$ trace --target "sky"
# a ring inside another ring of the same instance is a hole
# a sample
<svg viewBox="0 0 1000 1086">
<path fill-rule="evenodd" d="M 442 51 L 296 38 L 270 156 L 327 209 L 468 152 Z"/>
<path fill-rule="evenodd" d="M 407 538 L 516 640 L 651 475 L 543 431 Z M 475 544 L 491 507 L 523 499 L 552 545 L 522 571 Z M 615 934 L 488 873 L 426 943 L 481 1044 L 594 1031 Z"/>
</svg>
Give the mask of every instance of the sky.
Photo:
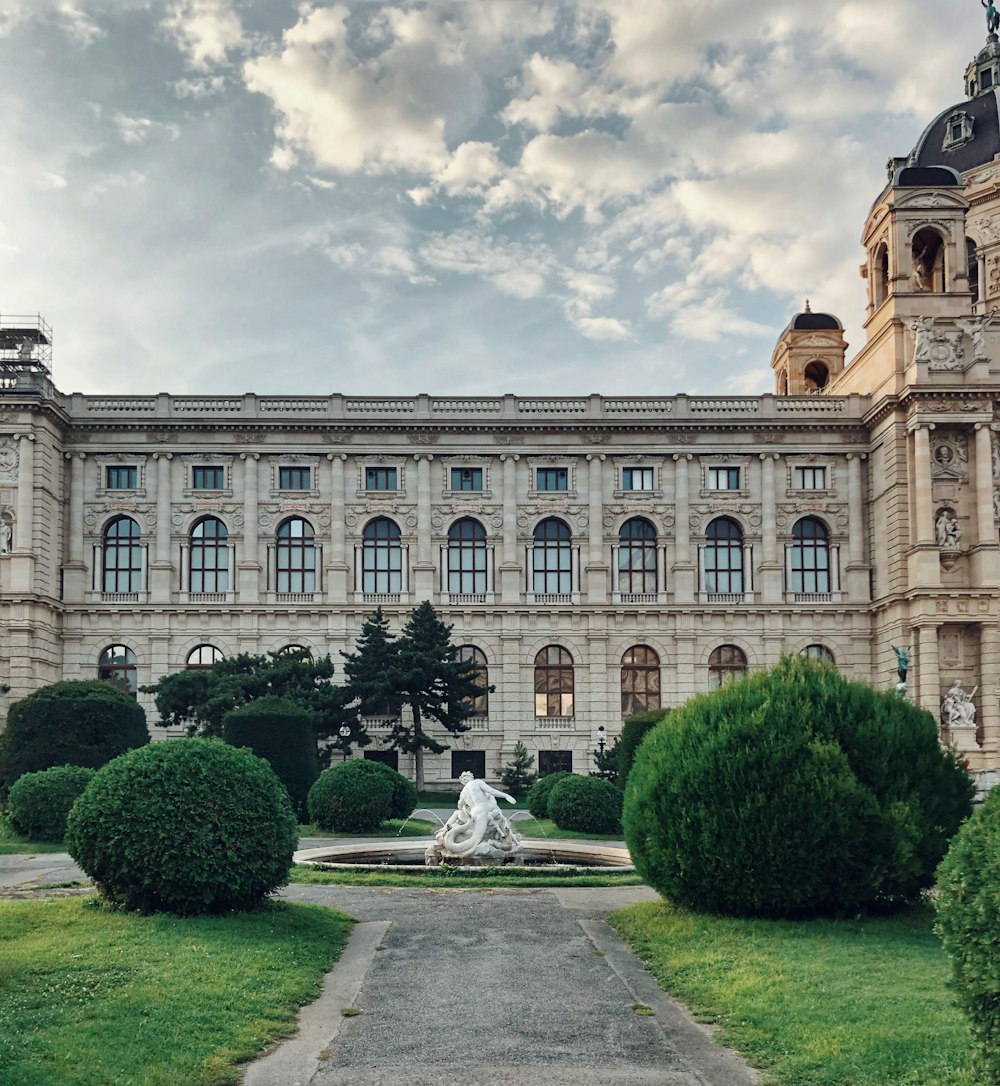
<svg viewBox="0 0 1000 1086">
<path fill-rule="evenodd" d="M 53 326 L 53 378 L 60 391 L 92 393 L 433 395 L 753 394 L 774 389 L 769 362 L 777 336 L 806 301 L 844 321 L 851 356 L 863 343 L 862 226 L 886 179 L 886 159 L 907 153 L 934 115 L 962 98 L 964 67 L 986 41 L 985 13 L 977 0 L 757 0 L 739 5 L 718 0 L 487 0 L 335 3 L 276 0 L 0 0 L 0 314 L 39 313 Z"/>
</svg>

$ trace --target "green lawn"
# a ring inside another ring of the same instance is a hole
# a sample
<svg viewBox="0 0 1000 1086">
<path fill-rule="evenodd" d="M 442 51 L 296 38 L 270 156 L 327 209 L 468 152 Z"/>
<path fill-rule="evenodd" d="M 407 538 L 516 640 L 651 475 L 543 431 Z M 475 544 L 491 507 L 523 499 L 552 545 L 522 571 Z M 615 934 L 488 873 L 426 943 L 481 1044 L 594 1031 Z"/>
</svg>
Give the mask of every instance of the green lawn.
<svg viewBox="0 0 1000 1086">
<path fill-rule="evenodd" d="M 635 874 L 602 873 L 599 868 L 568 868 L 557 874 L 546 874 L 539 868 L 510 866 L 498 868 L 483 868 L 447 866 L 423 869 L 413 873 L 385 871 L 360 872 L 352 871 L 334 871 L 312 867 L 298 866 L 291 871 L 290 882 L 317 885 L 387 886 L 400 887 L 475 889 L 499 887 L 517 889 L 563 887 L 567 886 L 596 887 L 642 885 L 642 880 Z"/>
<path fill-rule="evenodd" d="M 343 833 L 334 833 L 324 830 L 313 824 L 299 824 L 299 837 L 317 837 L 348 840 L 358 837 L 388 838 L 397 837 L 431 837 L 438 823 L 410 817 L 408 820 L 389 819 L 375 830 L 363 834 Z"/>
<path fill-rule="evenodd" d="M 920 905 L 898 916 L 844 921 L 781 922 L 726 919 L 690 913 L 661 902 L 631 906 L 612 915 L 608 920 L 646 963 L 663 988 L 686 1004 L 702 1020 L 722 1025 L 719 1040 L 740 1052 L 752 1065 L 767 1069 L 762 1083 L 780 1086 L 973 1086 L 968 1060 L 970 1037 L 947 987 L 949 962 L 932 928 L 932 909 Z"/>
<path fill-rule="evenodd" d="M 33 854 L 59 852 L 66 851 L 63 842 L 42 842 L 21 837 L 14 832 L 6 816 L 0 815 L 0 855 L 21 854 Z"/>
<path fill-rule="evenodd" d="M 623 833 L 611 834 L 593 834 L 561 829 L 551 819 L 517 818 L 514 822 L 514 827 L 517 833 L 523 836 L 535 839 L 573 839 L 603 841 L 623 841 Z"/>
<path fill-rule="evenodd" d="M 320 907 L 281 904 L 256 912 L 215 918 L 181 919 L 165 915 L 144 917 L 99 907 L 91 898 L 0 902 L 0 1081 L 5 1086 L 212 1086 L 238 1082 L 237 1062 L 254 1057 L 280 1037 L 293 1032 L 296 1008 L 317 996 L 323 975 L 340 955 L 352 923 L 339 913 Z"/>
</svg>

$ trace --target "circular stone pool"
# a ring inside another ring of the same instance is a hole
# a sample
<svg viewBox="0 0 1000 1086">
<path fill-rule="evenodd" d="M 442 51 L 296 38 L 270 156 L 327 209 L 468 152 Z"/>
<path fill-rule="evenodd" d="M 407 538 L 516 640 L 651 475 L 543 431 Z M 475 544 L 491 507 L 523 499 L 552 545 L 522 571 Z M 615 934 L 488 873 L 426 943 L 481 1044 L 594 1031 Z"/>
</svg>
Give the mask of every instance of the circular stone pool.
<svg viewBox="0 0 1000 1086">
<path fill-rule="evenodd" d="M 424 853 L 433 842 L 433 837 L 402 840 L 388 839 L 383 841 L 351 842 L 300 850 L 294 854 L 295 864 L 316 866 L 333 870 L 376 870 L 388 868 L 407 871 L 422 871 L 435 870 L 424 865 Z M 635 869 L 627 849 L 597 842 L 589 843 L 524 839 L 523 852 L 524 865 L 558 872 L 562 868 L 596 867 L 608 872 L 631 872 Z"/>
</svg>

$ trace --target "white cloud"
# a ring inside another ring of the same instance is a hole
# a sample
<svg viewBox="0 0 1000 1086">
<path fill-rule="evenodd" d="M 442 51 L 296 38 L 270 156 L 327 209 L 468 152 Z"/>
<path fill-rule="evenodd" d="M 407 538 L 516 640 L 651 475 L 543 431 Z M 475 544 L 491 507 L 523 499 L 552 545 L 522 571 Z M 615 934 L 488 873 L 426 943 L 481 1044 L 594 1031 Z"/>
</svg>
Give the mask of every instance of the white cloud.
<svg viewBox="0 0 1000 1086">
<path fill-rule="evenodd" d="M 222 75 L 209 76 L 192 78 L 184 78 L 174 81 L 171 85 L 176 96 L 181 99 L 187 98 L 200 99 L 220 94 L 225 90 L 226 80 Z"/>
<path fill-rule="evenodd" d="M 154 136 L 162 135 L 172 140 L 177 138 L 179 134 L 179 129 L 176 124 L 158 122 L 147 117 L 127 115 L 121 112 L 116 112 L 112 119 L 123 142 L 130 144 L 139 144 Z"/>
<path fill-rule="evenodd" d="M 175 0 L 168 8 L 161 25 L 173 39 L 192 67 L 197 70 L 205 70 L 212 66 L 226 63 L 228 54 L 241 48 L 244 43 L 241 21 L 230 0 Z"/>
<path fill-rule="evenodd" d="M 612 318 L 600 317 L 582 317 L 576 319 L 574 323 L 578 330 L 588 339 L 610 341 L 622 341 L 634 339 L 634 336 L 627 322 Z"/>
</svg>

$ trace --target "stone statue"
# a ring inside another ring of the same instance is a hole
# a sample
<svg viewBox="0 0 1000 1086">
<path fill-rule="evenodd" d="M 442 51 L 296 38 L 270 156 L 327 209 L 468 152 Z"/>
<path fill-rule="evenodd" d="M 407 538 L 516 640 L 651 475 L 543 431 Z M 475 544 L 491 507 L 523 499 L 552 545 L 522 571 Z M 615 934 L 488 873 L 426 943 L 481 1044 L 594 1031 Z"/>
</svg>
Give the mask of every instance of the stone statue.
<svg viewBox="0 0 1000 1086">
<path fill-rule="evenodd" d="M 909 653 L 907 648 L 901 648 L 894 645 L 892 647 L 897 659 L 897 672 L 899 684 L 905 689 L 906 679 L 909 666 Z"/>
<path fill-rule="evenodd" d="M 985 343 L 986 330 L 994 319 L 992 315 L 978 320 L 956 320 L 954 324 L 971 337 L 973 349 L 973 359 L 977 361 L 989 359 Z"/>
<path fill-rule="evenodd" d="M 482 865 L 489 865 L 521 862 L 521 840 L 500 810 L 496 798 L 504 798 L 512 804 L 516 802 L 512 796 L 491 787 L 483 780 L 475 778 L 470 772 L 463 772 L 459 779 L 463 785 L 455 812 L 435 835 L 435 842 L 425 852 L 425 863 L 430 866 L 452 861 L 469 862 Z"/>
<path fill-rule="evenodd" d="M 960 547 L 961 530 L 953 510 L 945 508 L 939 511 L 935 524 L 936 539 L 938 546 L 944 549 L 956 550 Z"/>
<path fill-rule="evenodd" d="M 982 5 L 986 10 L 988 33 L 994 34 L 1000 26 L 1000 15 L 992 0 L 981 0 Z"/>
<path fill-rule="evenodd" d="M 5 519 L 0 518 L 0 554 L 5 554 L 10 553 L 12 541 L 12 529 L 10 523 Z"/>
<path fill-rule="evenodd" d="M 908 327 L 914 337 L 914 347 L 913 362 L 931 362 L 931 332 L 934 322 L 934 317 L 919 317 L 907 322 Z"/>
<path fill-rule="evenodd" d="M 964 728 L 974 728 L 976 710 L 972 699 L 978 689 L 977 685 L 970 694 L 965 692 L 960 680 L 955 679 L 942 702 L 942 721 L 949 729 Z"/>
<path fill-rule="evenodd" d="M 916 291 L 929 291 L 931 284 L 931 268 L 926 244 L 922 244 L 918 250 L 916 241 L 912 249 L 913 267 L 913 283 Z"/>
</svg>

